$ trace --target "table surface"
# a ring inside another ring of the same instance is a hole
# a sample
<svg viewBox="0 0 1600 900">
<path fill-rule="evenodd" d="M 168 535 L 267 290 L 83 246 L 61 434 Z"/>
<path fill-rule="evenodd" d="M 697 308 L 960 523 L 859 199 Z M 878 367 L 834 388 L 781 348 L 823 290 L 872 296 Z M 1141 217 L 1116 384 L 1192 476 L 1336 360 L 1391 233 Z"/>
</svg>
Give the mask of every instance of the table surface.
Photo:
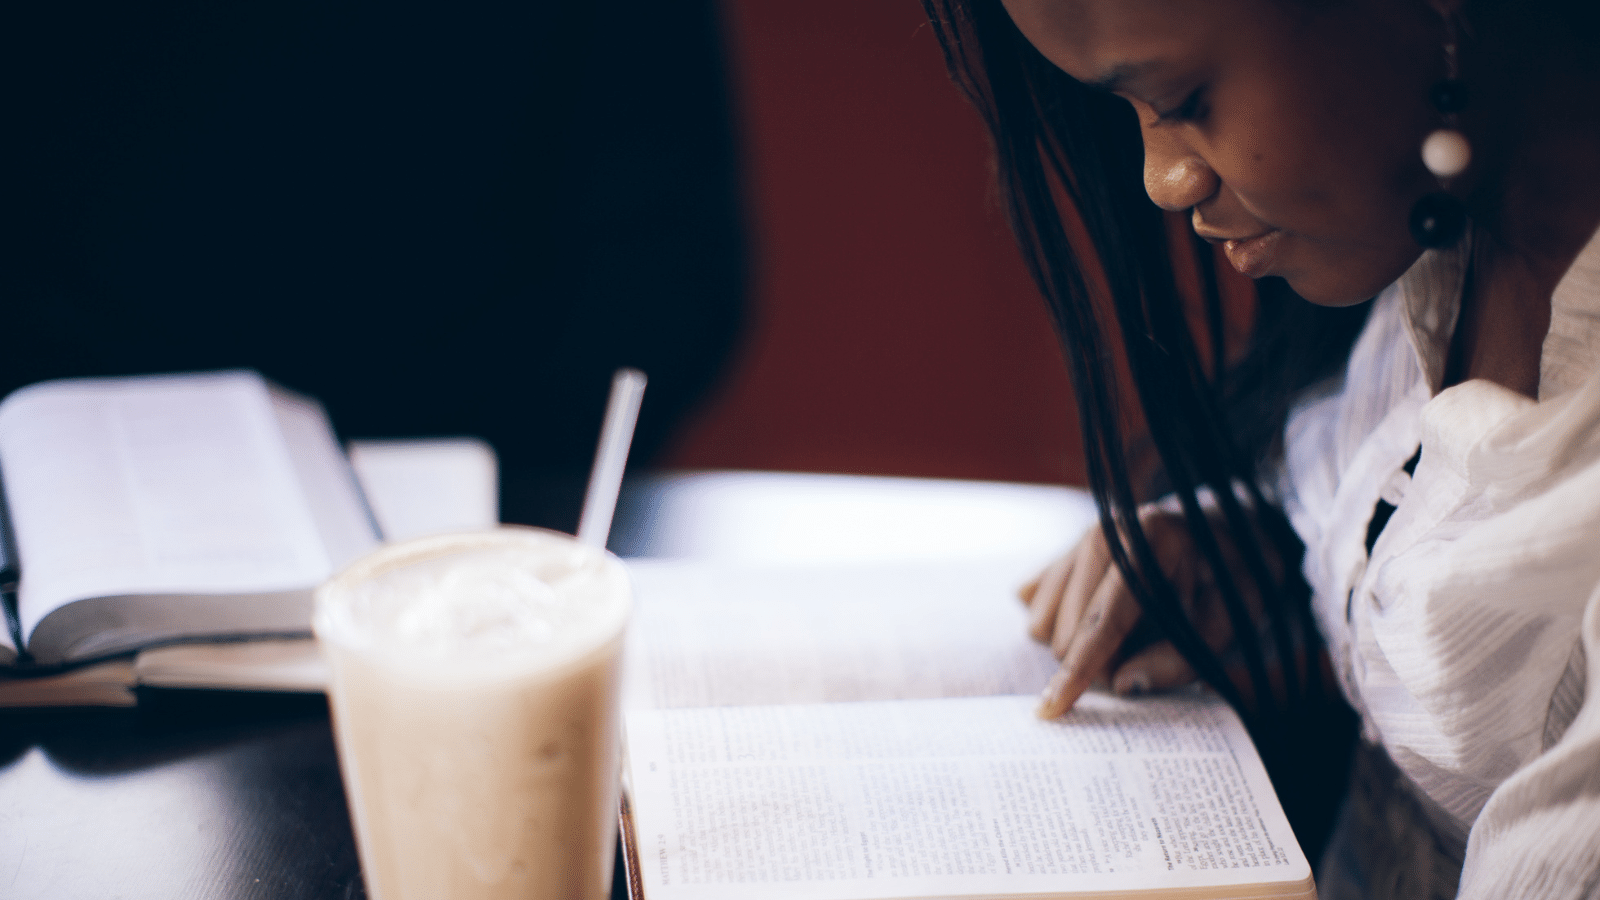
<svg viewBox="0 0 1600 900">
<path fill-rule="evenodd" d="M 328 900 L 365 897 L 326 710 L 322 696 L 145 690 L 137 709 L 0 711 L 0 898 L 167 900 L 253 898 Z M 1042 563 L 1070 543 L 1092 521 L 1092 506 L 1081 491 L 1041 486 L 864 477 L 712 472 L 656 477 L 629 484 L 619 511 L 611 547 L 623 556 L 669 556 L 770 563 L 808 563 L 1011 558 Z"/>
</svg>

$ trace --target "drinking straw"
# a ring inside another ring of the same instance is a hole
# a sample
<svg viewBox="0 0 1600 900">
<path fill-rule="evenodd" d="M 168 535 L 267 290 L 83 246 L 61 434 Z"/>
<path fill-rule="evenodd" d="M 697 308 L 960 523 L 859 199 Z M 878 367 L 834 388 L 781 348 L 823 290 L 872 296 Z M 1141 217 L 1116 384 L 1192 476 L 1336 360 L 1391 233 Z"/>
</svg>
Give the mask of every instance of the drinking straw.
<svg viewBox="0 0 1600 900">
<path fill-rule="evenodd" d="M 622 368 L 615 371 L 577 533 L 578 540 L 587 545 L 603 548 L 607 541 L 620 490 L 620 486 L 647 379 L 643 372 L 632 368 Z"/>
</svg>

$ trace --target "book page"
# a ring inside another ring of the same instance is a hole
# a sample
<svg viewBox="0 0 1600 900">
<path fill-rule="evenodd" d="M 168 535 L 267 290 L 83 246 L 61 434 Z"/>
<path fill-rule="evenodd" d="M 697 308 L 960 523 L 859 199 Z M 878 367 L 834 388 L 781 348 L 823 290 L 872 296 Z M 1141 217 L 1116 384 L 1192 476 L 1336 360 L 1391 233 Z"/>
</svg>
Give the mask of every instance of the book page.
<svg viewBox="0 0 1600 900">
<path fill-rule="evenodd" d="M 269 388 L 278 426 L 300 485 L 299 491 L 318 530 L 332 571 L 338 570 L 379 545 L 379 533 L 358 479 L 333 433 L 325 412 L 317 401 L 274 385 Z"/>
<path fill-rule="evenodd" d="M 352 440 L 348 446 L 348 456 L 387 541 L 398 541 L 440 532 L 488 529 L 498 525 L 498 485 L 497 462 L 493 449 L 483 441 L 470 438 L 414 440 Z"/>
<path fill-rule="evenodd" d="M 315 640 L 308 638 L 289 640 L 257 640 L 225 643 L 172 645 L 143 650 L 135 657 L 134 672 L 139 685 L 174 688 L 315 693 L 325 691 L 328 679 L 326 663 Z"/>
<path fill-rule="evenodd" d="M 0 674 L 0 708 L 83 706 L 126 707 L 136 706 L 134 662 L 127 657 L 97 663 L 54 675 L 27 677 L 10 677 Z"/>
<path fill-rule="evenodd" d="M 626 720 L 630 787 L 641 876 L 648 900 L 730 900 L 754 896 L 799 900 L 936 897 L 1078 897 L 1130 891 L 1185 892 L 1192 897 L 1305 896 L 1312 877 L 1243 728 L 1224 703 L 1196 694 L 1132 701 L 1090 694 L 1066 718 L 1048 723 L 1034 718 L 1032 696 L 792 706 L 629 711 Z"/>
<path fill-rule="evenodd" d="M 50 382 L 18 390 L 0 404 L 0 451 L 23 570 L 18 607 L 25 635 L 59 606 L 79 598 L 135 594 L 224 594 L 309 588 L 330 573 L 330 563 L 285 448 L 264 382 L 252 372 L 224 372 L 194 375 Z"/>
<path fill-rule="evenodd" d="M 891 566 L 817 567 L 737 566 L 689 561 L 628 560 L 637 601 L 626 661 L 624 698 L 626 707 L 681 707 L 874 700 L 1040 692 L 1057 665 L 1047 649 L 1027 638 L 1025 609 L 1014 591 L 1032 572 L 1018 571 L 1018 563 L 902 564 Z"/>
</svg>

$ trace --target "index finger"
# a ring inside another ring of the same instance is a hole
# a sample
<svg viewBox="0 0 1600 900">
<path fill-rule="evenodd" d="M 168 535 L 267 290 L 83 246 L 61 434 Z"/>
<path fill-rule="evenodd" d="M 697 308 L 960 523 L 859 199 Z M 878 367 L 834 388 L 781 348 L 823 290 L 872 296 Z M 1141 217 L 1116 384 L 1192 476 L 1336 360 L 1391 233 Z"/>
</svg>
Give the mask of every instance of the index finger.
<svg viewBox="0 0 1600 900">
<path fill-rule="evenodd" d="M 1056 718 L 1069 709 L 1099 674 L 1105 671 L 1140 617 L 1140 607 L 1123 581 L 1119 572 L 1113 567 L 1101 581 L 1085 610 L 1062 658 L 1062 664 L 1045 689 L 1037 713 L 1042 718 Z"/>
</svg>

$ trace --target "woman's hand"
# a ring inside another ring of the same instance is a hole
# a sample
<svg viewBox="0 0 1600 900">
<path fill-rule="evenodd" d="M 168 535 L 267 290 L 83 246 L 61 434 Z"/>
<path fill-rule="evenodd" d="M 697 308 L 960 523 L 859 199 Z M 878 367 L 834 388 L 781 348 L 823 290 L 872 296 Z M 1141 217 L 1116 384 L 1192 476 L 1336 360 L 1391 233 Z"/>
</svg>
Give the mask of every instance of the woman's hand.
<svg viewBox="0 0 1600 900">
<path fill-rule="evenodd" d="M 1043 692 L 1038 716 L 1051 719 L 1065 713 L 1091 684 L 1109 684 L 1114 692 L 1127 696 L 1174 688 L 1194 681 L 1197 675 L 1171 643 L 1163 640 L 1123 658 L 1124 641 L 1142 619 L 1142 610 L 1113 563 L 1103 532 L 1096 526 L 1074 548 L 1019 591 L 1030 612 L 1030 636 L 1048 645 L 1062 664 Z M 1183 516 L 1149 504 L 1140 510 L 1140 519 L 1155 556 L 1208 644 L 1219 651 L 1231 640 L 1232 629 L 1204 563 L 1199 560 Z"/>
</svg>

